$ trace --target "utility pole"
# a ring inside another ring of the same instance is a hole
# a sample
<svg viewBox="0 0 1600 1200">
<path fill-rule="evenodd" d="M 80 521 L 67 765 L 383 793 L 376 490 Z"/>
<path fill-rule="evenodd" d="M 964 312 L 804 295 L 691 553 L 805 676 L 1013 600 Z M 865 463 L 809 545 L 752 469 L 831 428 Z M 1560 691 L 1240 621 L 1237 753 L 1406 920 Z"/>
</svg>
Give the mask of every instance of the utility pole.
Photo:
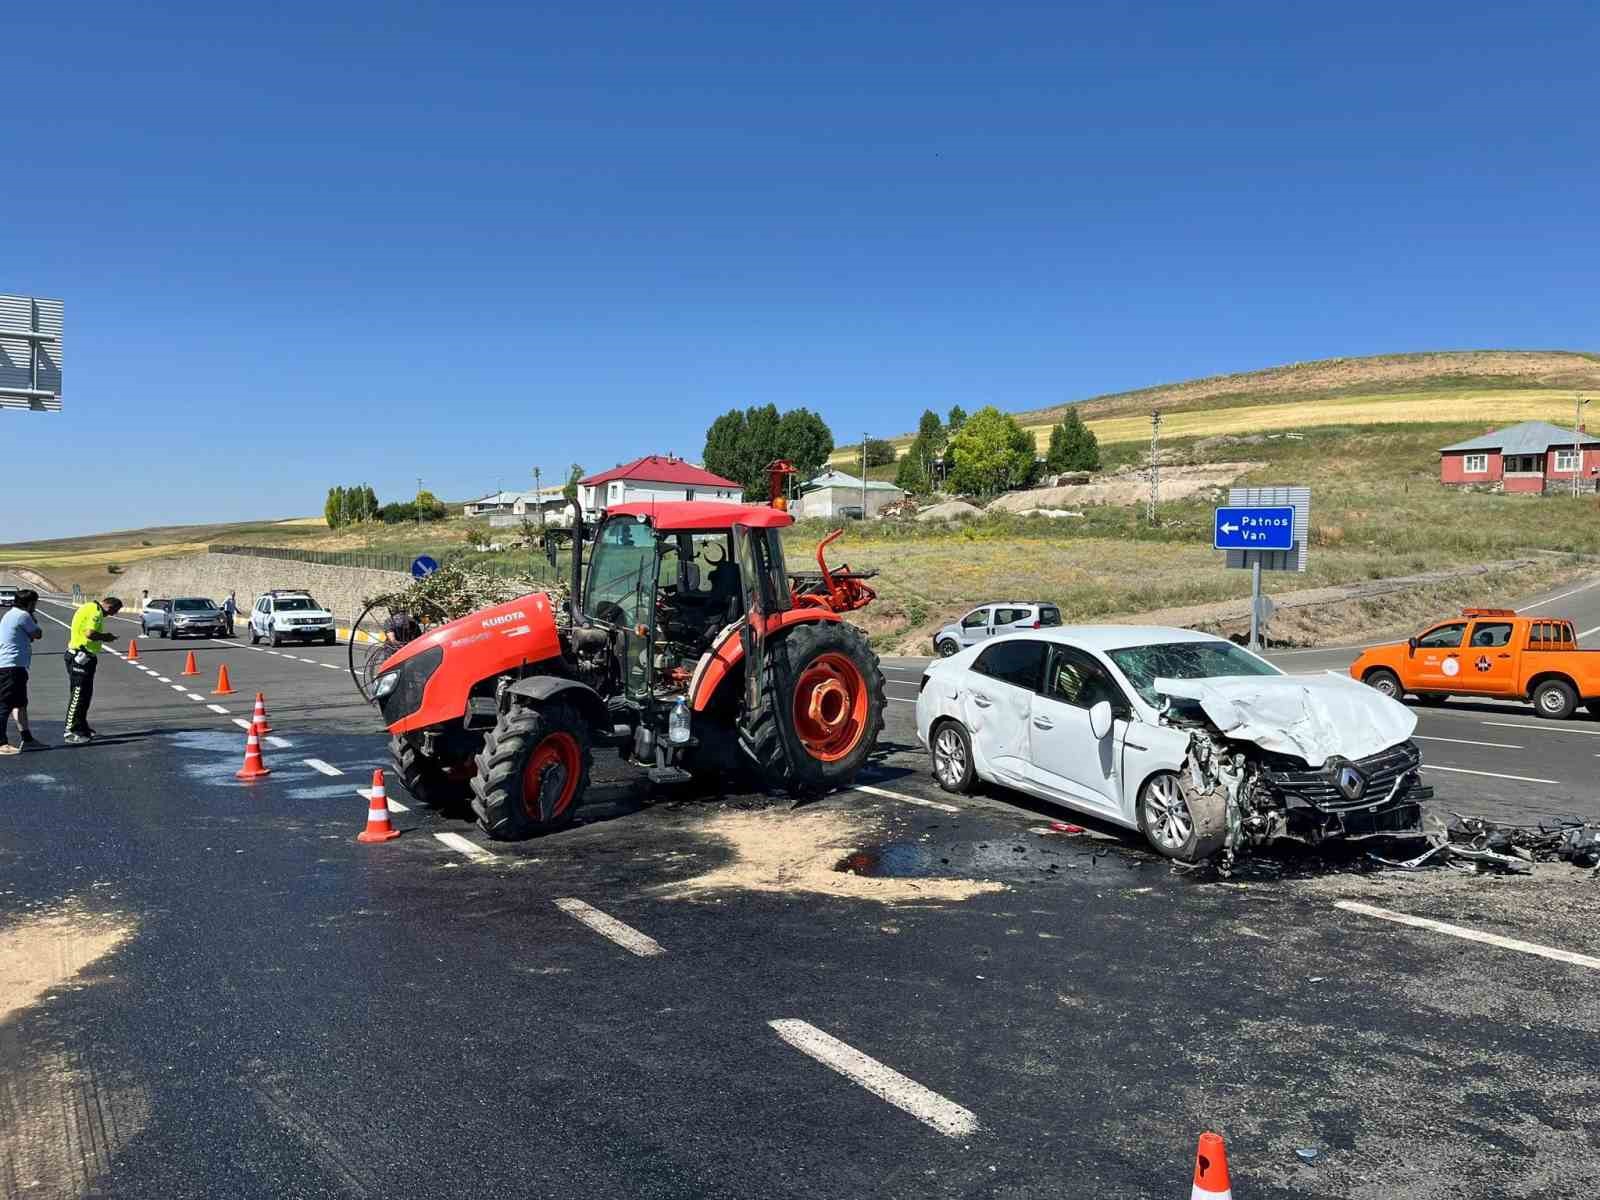
<svg viewBox="0 0 1600 1200">
<path fill-rule="evenodd" d="M 861 456 L 862 464 L 861 509 L 863 522 L 866 518 L 867 514 L 867 444 L 868 436 L 864 431 L 863 436 Z"/>
<path fill-rule="evenodd" d="M 417 476 L 417 495 L 414 504 L 417 527 L 420 533 L 422 520 L 420 502 L 420 498 L 422 490 L 422 478 Z"/>
<path fill-rule="evenodd" d="M 542 532 L 545 524 L 542 495 L 541 470 L 537 466 L 532 470 L 535 482 L 535 501 L 539 514 L 539 523 Z"/>
<path fill-rule="evenodd" d="M 1161 415 L 1159 410 L 1151 410 L 1151 441 L 1149 467 L 1150 489 L 1147 511 L 1147 519 L 1152 526 L 1155 524 L 1159 497 L 1159 435 Z"/>
<path fill-rule="evenodd" d="M 1572 495 L 1575 500 L 1580 494 L 1580 482 L 1583 472 L 1584 455 L 1583 450 L 1583 430 L 1582 409 L 1590 402 L 1580 393 L 1575 393 L 1574 447 L 1576 455 L 1576 461 L 1572 479 Z"/>
</svg>

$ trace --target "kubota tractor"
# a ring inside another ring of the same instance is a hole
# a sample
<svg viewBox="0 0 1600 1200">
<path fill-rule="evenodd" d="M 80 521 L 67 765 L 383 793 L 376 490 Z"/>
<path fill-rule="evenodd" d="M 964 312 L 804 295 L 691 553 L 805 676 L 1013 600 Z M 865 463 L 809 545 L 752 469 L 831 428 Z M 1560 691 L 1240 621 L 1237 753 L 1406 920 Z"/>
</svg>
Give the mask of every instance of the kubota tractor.
<svg viewBox="0 0 1600 1200">
<path fill-rule="evenodd" d="M 698 501 L 633 504 L 612 508 L 594 531 L 585 571 L 583 514 L 575 522 L 570 605 L 559 610 L 545 593 L 533 593 L 429 630 L 397 650 L 376 676 L 374 695 L 390 732 L 393 762 L 404 787 L 423 804 L 448 806 L 469 799 L 481 826 L 494 839 L 523 839 L 570 822 L 588 784 L 593 749 L 611 747 L 659 783 L 752 768 L 767 783 L 802 793 L 849 785 L 870 754 L 882 730 L 886 691 L 879 665 L 863 634 L 840 616 L 875 599 L 862 573 L 828 568 L 824 552 L 838 531 L 818 545 L 816 575 L 787 575 L 779 534 L 794 519 L 782 508 Z"/>
</svg>

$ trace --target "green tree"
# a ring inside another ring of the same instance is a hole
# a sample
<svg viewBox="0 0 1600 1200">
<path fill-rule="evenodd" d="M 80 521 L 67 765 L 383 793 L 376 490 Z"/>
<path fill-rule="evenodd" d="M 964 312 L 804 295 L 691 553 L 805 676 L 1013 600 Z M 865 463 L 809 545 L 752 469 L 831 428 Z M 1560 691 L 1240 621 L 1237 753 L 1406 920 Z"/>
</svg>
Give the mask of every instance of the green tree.
<svg viewBox="0 0 1600 1200">
<path fill-rule="evenodd" d="M 1047 455 L 1047 466 L 1053 472 L 1097 470 L 1101 464 L 1096 436 L 1085 425 L 1075 408 L 1069 408 L 1059 422 L 1052 428 Z"/>
<path fill-rule="evenodd" d="M 562 489 L 563 498 L 570 504 L 577 504 L 579 484 L 585 473 L 584 469 L 580 464 L 574 463 L 570 467 L 566 481 Z"/>
<path fill-rule="evenodd" d="M 919 421 L 917 437 L 922 440 L 931 452 L 937 453 L 943 449 L 947 440 L 946 429 L 936 413 L 930 409 L 924 411 Z"/>
<path fill-rule="evenodd" d="M 929 490 L 929 477 L 923 457 L 918 452 L 918 443 L 913 443 L 912 450 L 900 459 L 894 482 L 896 486 L 909 494 L 923 494 Z"/>
<path fill-rule="evenodd" d="M 342 496 L 342 488 L 332 485 L 327 492 L 324 511 L 325 521 L 329 528 L 338 528 L 342 522 L 341 502 Z"/>
<path fill-rule="evenodd" d="M 423 490 L 418 492 L 414 505 L 414 512 L 419 512 L 423 521 L 435 521 L 444 519 L 447 515 L 447 508 L 431 491 Z"/>
<path fill-rule="evenodd" d="M 368 485 L 363 485 L 363 520 L 375 520 L 380 506 L 374 490 Z"/>
<path fill-rule="evenodd" d="M 1036 446 L 1032 435 L 1011 418 L 993 406 L 985 406 L 966 420 L 948 448 L 950 462 L 949 484 L 954 490 L 985 496 L 995 495 L 1031 482 L 1036 470 Z"/>
<path fill-rule="evenodd" d="M 967 413 L 959 404 L 953 406 L 949 411 L 946 423 L 948 434 L 952 439 L 967 421 Z"/>
<path fill-rule="evenodd" d="M 737 480 L 741 478 L 740 443 L 747 424 L 744 410 L 734 409 L 716 418 L 707 429 L 702 461 L 706 469 L 723 477 Z"/>
<path fill-rule="evenodd" d="M 896 456 L 893 444 L 886 439 L 868 438 L 865 443 L 865 459 L 867 467 L 886 465 L 895 461 Z"/>
<path fill-rule="evenodd" d="M 834 448 L 834 440 L 830 429 L 819 415 L 802 406 L 784 413 L 779 423 L 778 433 L 779 457 L 785 458 L 794 465 L 799 478 L 806 479 L 820 472 Z"/>
</svg>

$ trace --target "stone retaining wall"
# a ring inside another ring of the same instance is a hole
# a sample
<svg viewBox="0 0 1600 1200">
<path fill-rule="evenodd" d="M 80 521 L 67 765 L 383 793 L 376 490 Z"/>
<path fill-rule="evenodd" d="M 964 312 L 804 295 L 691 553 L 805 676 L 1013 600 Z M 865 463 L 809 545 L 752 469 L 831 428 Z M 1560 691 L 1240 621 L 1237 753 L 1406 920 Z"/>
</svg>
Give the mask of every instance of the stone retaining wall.
<svg viewBox="0 0 1600 1200">
<path fill-rule="evenodd" d="M 242 613 L 247 613 L 257 596 L 271 589 L 305 589 L 336 616 L 339 624 L 346 626 L 360 613 L 365 597 L 402 588 L 411 582 L 409 574 L 361 568 L 313 564 L 247 555 L 205 553 L 139 561 L 117 576 L 106 578 L 103 593 L 119 595 L 130 609 L 137 611 L 142 589 L 148 589 L 152 598 L 188 595 L 208 597 L 220 602 L 232 588 Z"/>
</svg>

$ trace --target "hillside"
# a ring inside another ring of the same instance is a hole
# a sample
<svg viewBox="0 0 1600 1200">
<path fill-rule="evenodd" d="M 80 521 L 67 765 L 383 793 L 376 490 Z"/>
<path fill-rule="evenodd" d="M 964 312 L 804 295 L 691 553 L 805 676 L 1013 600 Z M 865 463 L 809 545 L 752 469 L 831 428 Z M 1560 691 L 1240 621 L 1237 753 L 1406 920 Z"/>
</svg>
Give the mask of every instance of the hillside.
<svg viewBox="0 0 1600 1200">
<path fill-rule="evenodd" d="M 1600 355 L 1580 352 L 1487 350 L 1434 352 L 1320 360 L 1115 393 L 1012 414 L 1045 446 L 1049 429 L 1069 407 L 1076 407 L 1103 446 L 1148 440 L 1151 409 L 1162 411 L 1164 437 L 1260 432 L 1318 425 L 1374 425 L 1423 422 L 1496 424 L 1531 419 L 1571 421 L 1573 391 L 1600 391 Z M 845 446 L 831 460 L 845 465 L 853 460 L 855 451 Z M 908 433 L 890 439 L 902 452 L 913 436 Z"/>
</svg>

